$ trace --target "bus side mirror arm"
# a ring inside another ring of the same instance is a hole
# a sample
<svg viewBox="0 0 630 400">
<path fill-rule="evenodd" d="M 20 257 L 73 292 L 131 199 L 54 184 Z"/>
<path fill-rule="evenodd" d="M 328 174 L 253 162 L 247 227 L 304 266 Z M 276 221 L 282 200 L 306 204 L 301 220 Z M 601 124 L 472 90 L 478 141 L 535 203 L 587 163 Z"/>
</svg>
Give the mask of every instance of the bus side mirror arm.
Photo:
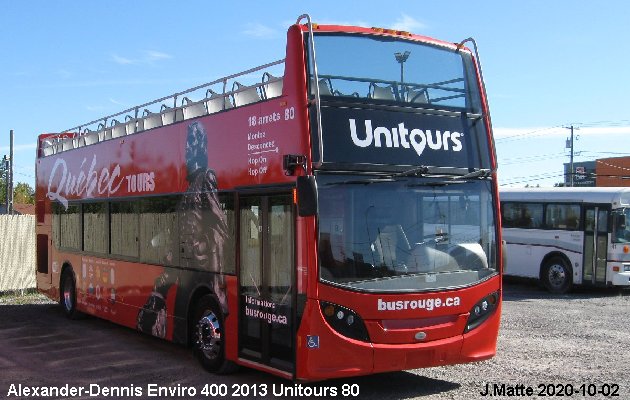
<svg viewBox="0 0 630 400">
<path fill-rule="evenodd" d="M 318 203 L 317 186 L 315 178 L 312 174 L 305 176 L 299 176 L 297 179 L 297 199 L 298 215 L 301 217 L 313 216 L 317 214 L 318 210 Z"/>
</svg>

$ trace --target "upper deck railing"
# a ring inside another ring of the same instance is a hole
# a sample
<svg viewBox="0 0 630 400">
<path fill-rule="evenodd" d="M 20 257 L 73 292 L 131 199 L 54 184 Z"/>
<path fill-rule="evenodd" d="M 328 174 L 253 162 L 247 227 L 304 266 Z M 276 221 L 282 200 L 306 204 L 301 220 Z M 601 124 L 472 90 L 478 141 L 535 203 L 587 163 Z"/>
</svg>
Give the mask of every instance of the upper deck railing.
<svg viewBox="0 0 630 400">
<path fill-rule="evenodd" d="M 39 145 L 39 157 L 48 156 L 73 149 L 91 145 L 108 140 L 175 123 L 181 121 L 216 113 L 256 102 L 281 96 L 283 85 L 283 76 L 274 76 L 272 72 L 278 75 L 279 66 L 286 60 L 282 59 L 231 75 L 118 112 L 65 130 L 61 133 L 46 137 Z M 236 79 L 252 79 L 255 74 L 261 72 L 253 85 L 244 85 Z M 190 100 L 194 93 L 200 100 Z M 227 90 L 231 84 L 231 90 Z"/>
</svg>

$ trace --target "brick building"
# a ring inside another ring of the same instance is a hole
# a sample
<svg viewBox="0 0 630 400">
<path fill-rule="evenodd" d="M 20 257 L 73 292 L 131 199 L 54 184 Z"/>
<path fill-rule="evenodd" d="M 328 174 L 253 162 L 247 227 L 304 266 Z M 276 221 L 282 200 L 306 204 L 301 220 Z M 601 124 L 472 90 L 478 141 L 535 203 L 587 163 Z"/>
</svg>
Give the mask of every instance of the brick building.
<svg viewBox="0 0 630 400">
<path fill-rule="evenodd" d="M 591 161 L 574 162 L 573 168 L 574 187 L 630 187 L 630 157 L 619 157 L 599 159 Z M 564 163 L 564 184 L 559 186 L 570 186 L 570 180 L 571 172 L 569 163 Z"/>
<path fill-rule="evenodd" d="M 616 157 L 612 158 L 600 159 L 596 160 L 596 186 L 601 187 L 630 187 L 630 157 Z"/>
</svg>

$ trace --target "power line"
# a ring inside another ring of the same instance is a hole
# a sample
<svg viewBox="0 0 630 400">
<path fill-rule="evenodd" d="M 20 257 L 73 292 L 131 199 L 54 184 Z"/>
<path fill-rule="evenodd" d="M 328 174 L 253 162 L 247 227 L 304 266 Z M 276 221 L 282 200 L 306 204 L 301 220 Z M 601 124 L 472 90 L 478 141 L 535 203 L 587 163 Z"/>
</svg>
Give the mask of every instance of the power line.
<svg viewBox="0 0 630 400">
<path fill-rule="evenodd" d="M 581 152 L 592 154 L 600 154 L 617 155 L 626 156 L 630 155 L 630 153 L 618 152 L 606 152 L 588 151 L 583 151 Z"/>
<path fill-rule="evenodd" d="M 14 171 L 14 174 L 20 175 L 26 177 L 34 179 L 35 177 L 32 175 L 26 174 L 18 171 Z"/>
<path fill-rule="evenodd" d="M 495 138 L 495 142 L 499 143 L 509 141 L 526 139 L 543 136 L 550 130 L 561 128 L 565 128 L 567 124 L 559 125 L 537 129 L 531 131 L 498 138 Z M 607 120 L 588 122 L 573 122 L 568 125 L 583 128 L 605 126 L 617 127 L 622 126 L 630 126 L 630 120 Z"/>
<path fill-rule="evenodd" d="M 554 126 L 552 127 L 544 128 L 531 131 L 517 134 L 499 138 L 495 138 L 495 142 L 503 142 L 507 141 L 527 139 L 533 137 L 537 137 L 546 135 L 546 131 L 559 128 L 563 126 Z M 544 131 L 545 133 L 539 133 Z M 537 135 L 533 135 L 537 133 Z"/>
<path fill-rule="evenodd" d="M 499 165 L 504 166 L 518 164 L 534 163 L 537 162 L 545 161 L 556 158 L 560 156 L 564 156 L 564 153 L 550 153 L 546 154 L 518 157 L 508 158 L 503 159 L 499 158 Z"/>
<path fill-rule="evenodd" d="M 581 123 L 576 123 L 573 125 L 578 125 L 581 127 L 586 127 L 607 126 L 625 126 L 630 125 L 630 120 L 603 120 L 605 121 L 600 121 Z"/>
<path fill-rule="evenodd" d="M 565 175 L 563 173 L 553 172 L 546 172 L 544 173 L 525 176 L 521 176 L 509 178 L 505 179 L 508 181 L 515 180 L 519 180 L 534 179 L 536 180 L 556 177 Z"/>
<path fill-rule="evenodd" d="M 533 182 L 542 180 L 554 178 L 558 178 L 563 176 L 563 174 L 556 174 L 552 175 L 543 177 L 527 179 L 519 181 L 501 183 L 499 186 L 503 186 L 510 185 L 525 183 Z"/>
</svg>

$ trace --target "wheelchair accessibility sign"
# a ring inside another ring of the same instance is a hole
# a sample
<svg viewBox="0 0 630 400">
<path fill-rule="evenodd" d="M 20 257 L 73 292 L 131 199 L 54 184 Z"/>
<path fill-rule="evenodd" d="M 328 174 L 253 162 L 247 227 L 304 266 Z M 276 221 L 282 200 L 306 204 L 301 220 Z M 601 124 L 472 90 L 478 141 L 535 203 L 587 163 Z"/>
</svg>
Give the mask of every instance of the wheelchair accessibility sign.
<svg viewBox="0 0 630 400">
<path fill-rule="evenodd" d="M 311 349 L 315 349 L 319 348 L 319 336 L 313 336 L 307 335 L 306 340 L 307 338 L 307 348 Z"/>
</svg>

